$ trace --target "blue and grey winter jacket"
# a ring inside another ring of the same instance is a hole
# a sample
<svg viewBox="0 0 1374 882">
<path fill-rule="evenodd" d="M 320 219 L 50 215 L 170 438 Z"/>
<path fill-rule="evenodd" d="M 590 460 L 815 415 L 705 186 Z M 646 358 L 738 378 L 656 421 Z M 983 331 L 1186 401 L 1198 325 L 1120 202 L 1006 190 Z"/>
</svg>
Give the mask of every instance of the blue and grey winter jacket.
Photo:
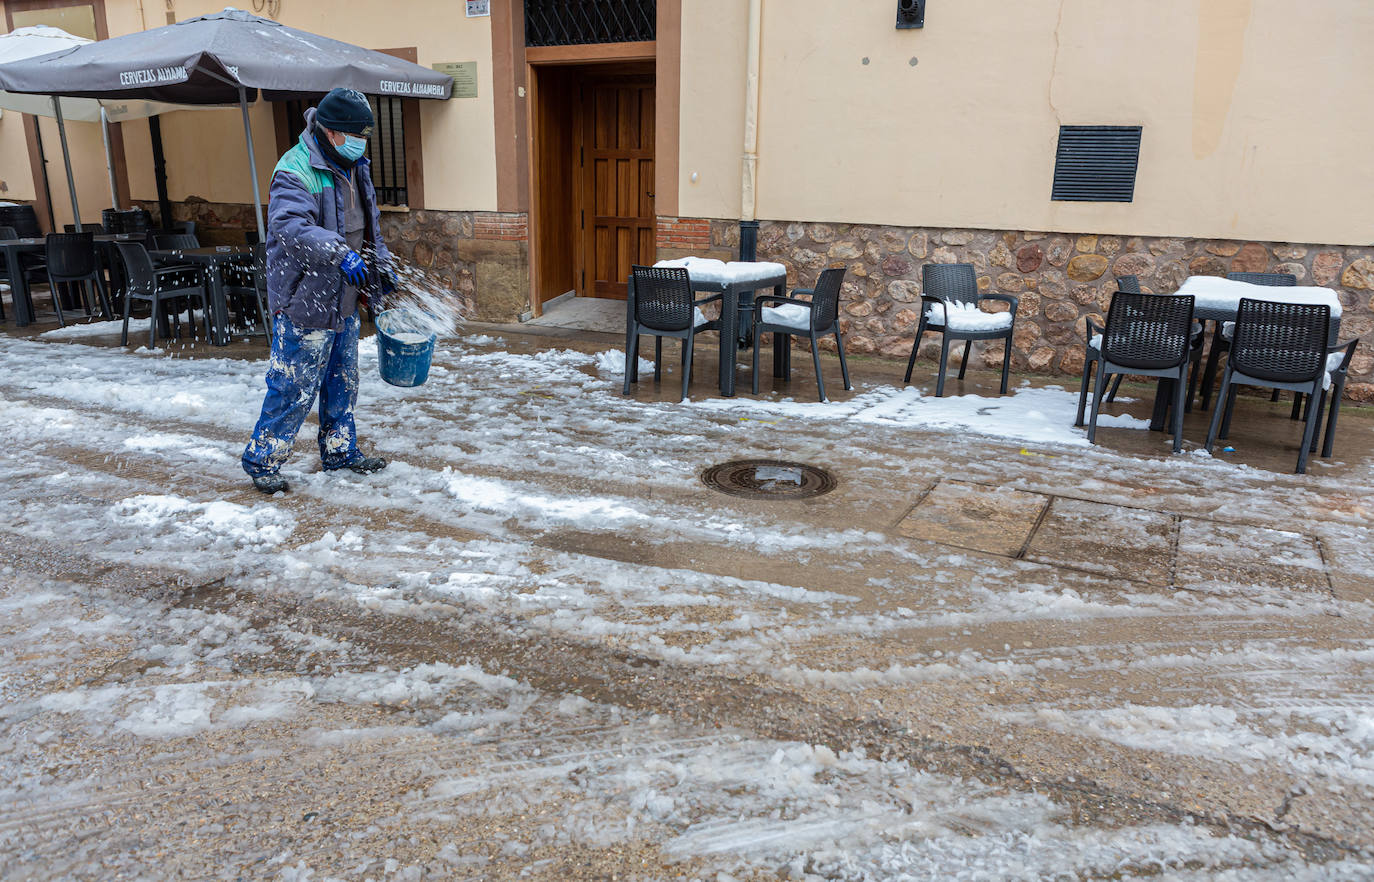
<svg viewBox="0 0 1374 882">
<path fill-rule="evenodd" d="M 348 250 L 345 240 L 345 194 L 335 184 L 339 180 L 313 139 L 315 110 L 311 108 L 305 113 L 306 126 L 297 143 L 281 157 L 274 170 L 270 188 L 267 233 L 268 305 L 273 313 L 285 313 L 298 328 L 339 330 L 355 307 L 350 304 L 345 315 L 343 300 L 345 285 L 339 266 Z M 368 160 L 363 157 L 354 166 L 367 222 L 365 240 L 376 253 L 363 255 L 369 261 L 367 291 L 376 291 L 376 268 L 390 262 L 390 255 L 381 237 L 379 213 Z"/>
</svg>

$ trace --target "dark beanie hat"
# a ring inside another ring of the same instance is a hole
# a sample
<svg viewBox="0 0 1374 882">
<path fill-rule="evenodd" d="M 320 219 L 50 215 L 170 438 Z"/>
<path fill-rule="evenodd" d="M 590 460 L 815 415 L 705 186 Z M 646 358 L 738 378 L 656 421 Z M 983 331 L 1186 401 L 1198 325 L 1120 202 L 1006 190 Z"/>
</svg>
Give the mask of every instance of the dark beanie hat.
<svg viewBox="0 0 1374 882">
<path fill-rule="evenodd" d="M 369 136 L 374 123 L 374 117 L 366 97 L 355 89 L 334 88 L 319 103 L 315 118 L 316 123 L 331 130 L 362 136 Z"/>
</svg>

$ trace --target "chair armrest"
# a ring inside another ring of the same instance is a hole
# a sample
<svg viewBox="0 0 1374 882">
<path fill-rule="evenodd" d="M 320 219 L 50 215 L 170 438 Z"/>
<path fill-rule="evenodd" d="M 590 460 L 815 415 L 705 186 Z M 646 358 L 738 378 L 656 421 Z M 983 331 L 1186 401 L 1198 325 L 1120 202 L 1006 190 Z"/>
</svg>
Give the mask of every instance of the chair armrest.
<svg viewBox="0 0 1374 882">
<path fill-rule="evenodd" d="M 755 298 L 754 304 L 756 311 L 760 309 L 763 302 L 789 303 L 802 305 L 810 307 L 813 301 L 778 295 L 764 295 Z"/>
<path fill-rule="evenodd" d="M 993 300 L 1005 302 L 1010 304 L 1012 316 L 1015 316 L 1019 305 L 1019 300 L 1016 296 L 999 293 L 991 293 L 993 294 L 982 295 L 978 298 L 979 302 L 986 300 Z"/>
<path fill-rule="evenodd" d="M 199 271 L 200 267 L 194 264 L 182 264 L 178 265 L 155 266 L 154 270 L 154 275 L 175 274 L 183 274 L 188 272 Z"/>
<path fill-rule="evenodd" d="M 1090 343 L 1093 336 L 1100 334 L 1105 335 L 1105 327 L 1099 326 L 1090 318 L 1086 319 L 1085 334 L 1085 341 Z"/>
<path fill-rule="evenodd" d="M 805 294 L 810 296 L 814 296 L 814 288 L 797 288 L 792 291 L 792 296 L 795 297 L 798 295 Z"/>
<path fill-rule="evenodd" d="M 1337 370 L 1342 372 L 1348 370 L 1349 365 L 1353 357 L 1354 350 L 1360 341 L 1360 338 L 1354 338 L 1349 340 L 1335 344 L 1327 349 L 1327 354 L 1333 354 L 1345 350 L 1345 356 Z"/>
<path fill-rule="evenodd" d="M 710 303 L 723 300 L 723 294 L 719 293 L 700 299 L 696 299 L 693 301 L 695 306 L 699 306 Z"/>
</svg>

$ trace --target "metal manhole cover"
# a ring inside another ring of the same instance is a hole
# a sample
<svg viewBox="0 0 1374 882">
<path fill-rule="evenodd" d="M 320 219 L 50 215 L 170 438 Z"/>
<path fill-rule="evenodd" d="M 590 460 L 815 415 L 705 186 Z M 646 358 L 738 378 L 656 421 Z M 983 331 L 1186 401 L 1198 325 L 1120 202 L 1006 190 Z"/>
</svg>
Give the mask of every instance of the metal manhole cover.
<svg viewBox="0 0 1374 882">
<path fill-rule="evenodd" d="M 708 487 L 733 496 L 755 499 L 779 499 L 788 500 L 812 498 L 829 492 L 836 487 L 836 480 L 829 472 L 810 465 L 786 461 L 760 459 L 733 461 L 709 467 L 701 475 L 702 480 Z"/>
</svg>

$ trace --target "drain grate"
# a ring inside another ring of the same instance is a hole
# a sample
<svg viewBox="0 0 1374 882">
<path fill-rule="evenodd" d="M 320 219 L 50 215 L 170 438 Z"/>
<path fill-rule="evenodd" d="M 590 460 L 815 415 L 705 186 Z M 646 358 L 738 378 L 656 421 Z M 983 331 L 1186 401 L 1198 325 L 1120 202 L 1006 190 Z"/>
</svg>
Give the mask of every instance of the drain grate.
<svg viewBox="0 0 1374 882">
<path fill-rule="evenodd" d="M 829 492 L 837 486 L 836 479 L 827 471 L 805 464 L 776 460 L 759 459 L 733 461 L 708 467 L 701 475 L 701 479 L 708 487 L 733 496 L 755 499 L 771 499 L 790 500 L 812 498 Z"/>
</svg>

